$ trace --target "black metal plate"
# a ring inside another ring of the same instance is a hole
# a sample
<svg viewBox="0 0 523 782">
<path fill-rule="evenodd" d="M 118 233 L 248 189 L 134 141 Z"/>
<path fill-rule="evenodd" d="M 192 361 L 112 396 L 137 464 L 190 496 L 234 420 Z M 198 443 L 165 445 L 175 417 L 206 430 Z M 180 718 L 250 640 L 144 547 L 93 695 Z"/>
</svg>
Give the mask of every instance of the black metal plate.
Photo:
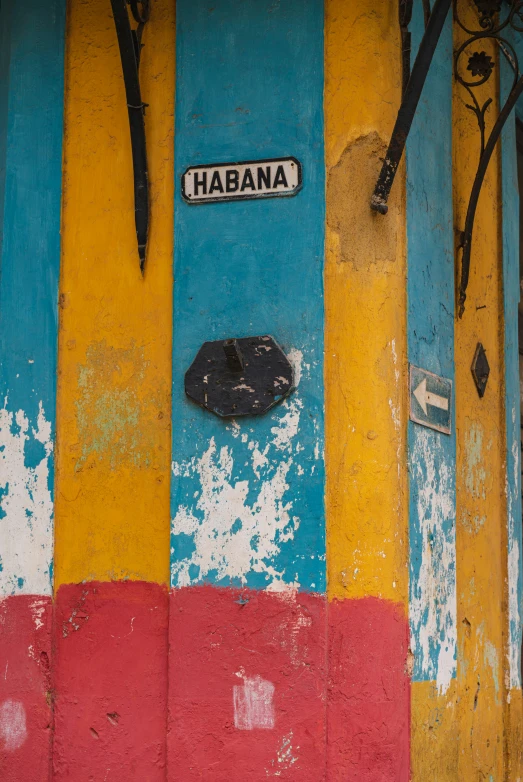
<svg viewBox="0 0 523 782">
<path fill-rule="evenodd" d="M 476 349 L 471 368 L 472 375 L 480 398 L 484 396 L 490 372 L 490 367 L 487 359 L 486 352 L 482 344 L 483 343 L 477 343 Z"/>
<path fill-rule="evenodd" d="M 236 370 L 231 368 L 231 361 L 227 359 L 224 348 L 232 340 L 222 340 L 204 343 L 185 376 L 185 393 L 196 403 L 222 417 L 232 417 L 263 414 L 283 399 L 293 389 L 293 373 L 291 365 L 280 347 L 270 335 L 241 338 L 233 341 L 237 346 L 243 361 L 243 368 Z"/>
</svg>

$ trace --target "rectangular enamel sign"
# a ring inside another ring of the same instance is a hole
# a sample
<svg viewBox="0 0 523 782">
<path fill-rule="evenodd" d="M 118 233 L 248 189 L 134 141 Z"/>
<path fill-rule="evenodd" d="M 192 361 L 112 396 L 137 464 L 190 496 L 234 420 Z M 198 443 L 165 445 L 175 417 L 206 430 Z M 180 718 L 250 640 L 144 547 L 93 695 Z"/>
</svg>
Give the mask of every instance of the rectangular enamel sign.
<svg viewBox="0 0 523 782">
<path fill-rule="evenodd" d="M 451 431 L 451 415 L 452 381 L 410 364 L 410 417 L 412 421 L 449 435 Z"/>
<path fill-rule="evenodd" d="M 292 196 L 298 192 L 302 183 L 301 163 L 294 156 L 284 158 L 268 159 L 235 163 L 213 164 L 189 167 L 182 175 L 181 192 L 185 201 L 192 204 L 220 201 L 230 201 L 273 197 Z"/>
</svg>

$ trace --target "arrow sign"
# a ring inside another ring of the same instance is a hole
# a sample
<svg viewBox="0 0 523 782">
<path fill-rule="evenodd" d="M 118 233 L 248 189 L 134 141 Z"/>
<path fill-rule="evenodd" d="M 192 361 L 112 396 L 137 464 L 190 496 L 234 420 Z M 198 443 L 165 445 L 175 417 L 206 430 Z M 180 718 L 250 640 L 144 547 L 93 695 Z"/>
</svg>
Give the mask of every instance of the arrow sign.
<svg viewBox="0 0 523 782">
<path fill-rule="evenodd" d="M 451 434 L 451 409 L 452 381 L 411 365 L 410 370 L 410 417 L 413 421 L 446 434 Z"/>
<path fill-rule="evenodd" d="M 413 393 L 423 410 L 425 415 L 428 415 L 427 405 L 429 405 L 447 411 L 449 406 L 449 399 L 427 391 L 427 380 L 423 379 L 419 386 L 415 389 Z"/>
</svg>

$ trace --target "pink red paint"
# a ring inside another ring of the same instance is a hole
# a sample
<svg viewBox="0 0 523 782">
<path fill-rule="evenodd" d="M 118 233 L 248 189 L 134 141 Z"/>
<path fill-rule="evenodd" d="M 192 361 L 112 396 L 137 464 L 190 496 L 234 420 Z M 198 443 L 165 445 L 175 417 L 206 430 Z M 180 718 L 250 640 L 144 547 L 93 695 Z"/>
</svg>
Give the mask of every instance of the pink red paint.
<svg viewBox="0 0 523 782">
<path fill-rule="evenodd" d="M 139 582 L 113 582 L 61 586 L 58 592 L 55 607 L 55 658 L 54 662 L 55 724 L 53 760 L 54 780 L 109 782 L 117 780 L 136 780 L 142 782 L 164 782 L 166 777 L 165 741 L 167 716 L 168 596 L 166 590 L 155 584 Z"/>
<path fill-rule="evenodd" d="M 322 778 L 325 765 L 325 668 L 326 604 L 324 599 L 310 594 L 298 594 L 295 598 L 251 590 L 239 591 L 202 586 L 172 592 L 170 612 L 170 717 L 168 742 L 169 766 L 172 780 L 255 781 L 270 778 L 316 782 Z"/>
<path fill-rule="evenodd" d="M 172 779 L 238 782 L 247 779 L 257 782 L 272 777 L 300 782 L 339 781 L 406 782 L 409 778 L 409 681 L 406 671 L 408 625 L 402 608 L 373 597 L 327 604 L 324 597 L 302 593 L 293 597 L 261 592 L 198 587 L 173 591 L 171 598 L 170 637 L 170 719 L 168 751 Z"/>
<path fill-rule="evenodd" d="M 405 782 L 409 781 L 410 681 L 406 671 L 409 637 L 407 620 L 402 606 L 375 598 L 368 597 L 355 600 L 335 601 L 329 604 L 329 660 L 327 740 L 328 782 L 346 782 L 351 779 L 360 782 Z"/>
<path fill-rule="evenodd" d="M 17 595 L 0 600 L 0 779 L 4 782 L 14 782 L 47 780 L 49 775 L 51 724 L 51 696 L 50 673 L 51 643 L 51 598 L 38 596 Z"/>
<path fill-rule="evenodd" d="M 55 602 L 51 659 L 51 606 L 49 598 L 15 596 L 0 602 L 0 777 L 3 782 L 48 782 L 52 744 L 52 779 L 70 782 L 125 780 L 184 782 L 207 780 L 214 782 L 260 782 L 272 777 L 287 782 L 407 782 L 409 775 L 409 680 L 406 670 L 408 627 L 402 607 L 374 598 L 327 602 L 324 596 L 305 594 L 288 595 L 202 586 L 175 590 L 169 595 L 161 586 L 140 582 L 62 585 Z M 54 738 L 51 743 L 51 703 L 54 695 Z"/>
</svg>

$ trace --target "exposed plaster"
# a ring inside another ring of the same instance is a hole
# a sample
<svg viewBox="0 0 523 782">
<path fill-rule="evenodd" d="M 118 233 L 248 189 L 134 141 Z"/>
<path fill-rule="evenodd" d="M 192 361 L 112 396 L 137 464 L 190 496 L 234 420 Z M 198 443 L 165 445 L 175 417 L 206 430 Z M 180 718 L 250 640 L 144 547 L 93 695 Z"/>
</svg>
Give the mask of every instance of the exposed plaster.
<svg viewBox="0 0 523 782">
<path fill-rule="evenodd" d="M 186 586 L 212 578 L 245 584 L 250 572 L 262 574 L 266 577 L 266 587 L 272 591 L 296 589 L 300 586 L 294 575 L 274 565 L 284 543 L 292 541 L 300 525 L 300 519 L 293 511 L 292 495 L 288 497 L 290 467 L 313 474 L 316 460 L 304 460 L 299 464 L 302 448 L 299 437 L 303 403 L 296 392 L 279 406 L 274 415 L 274 424 L 265 443 L 252 439 L 248 421 L 233 421 L 223 429 L 226 445 L 218 445 L 215 436 L 211 438 L 204 453 L 183 463 L 173 463 L 172 468 L 174 476 L 197 480 L 192 504 L 184 503 L 177 508 L 172 524 L 173 558 L 171 569 L 173 586 Z M 288 354 L 294 369 L 294 385 L 299 386 L 303 370 L 307 371 L 301 351 L 295 350 Z M 248 448 L 236 449 L 235 444 L 238 440 Z M 315 459 L 320 459 L 320 448 L 315 448 Z"/>
<path fill-rule="evenodd" d="M 35 425 L 23 411 L 9 412 L 6 399 L 0 413 L 0 519 L 0 595 L 21 594 L 51 595 L 51 567 L 53 552 L 53 503 L 51 493 L 51 463 L 53 448 L 51 424 L 47 419 L 41 402 Z"/>
<path fill-rule="evenodd" d="M 416 523 L 421 536 L 419 565 L 411 563 L 411 575 L 413 584 L 410 608 L 411 647 L 415 657 L 416 678 L 436 681 L 440 694 L 446 692 L 456 672 L 456 627 L 455 520 L 453 468 L 445 463 L 443 450 L 439 442 L 438 435 L 416 426 L 414 445 L 411 456 L 411 472 L 415 475 L 418 488 L 416 508 L 417 514 Z"/>
</svg>

